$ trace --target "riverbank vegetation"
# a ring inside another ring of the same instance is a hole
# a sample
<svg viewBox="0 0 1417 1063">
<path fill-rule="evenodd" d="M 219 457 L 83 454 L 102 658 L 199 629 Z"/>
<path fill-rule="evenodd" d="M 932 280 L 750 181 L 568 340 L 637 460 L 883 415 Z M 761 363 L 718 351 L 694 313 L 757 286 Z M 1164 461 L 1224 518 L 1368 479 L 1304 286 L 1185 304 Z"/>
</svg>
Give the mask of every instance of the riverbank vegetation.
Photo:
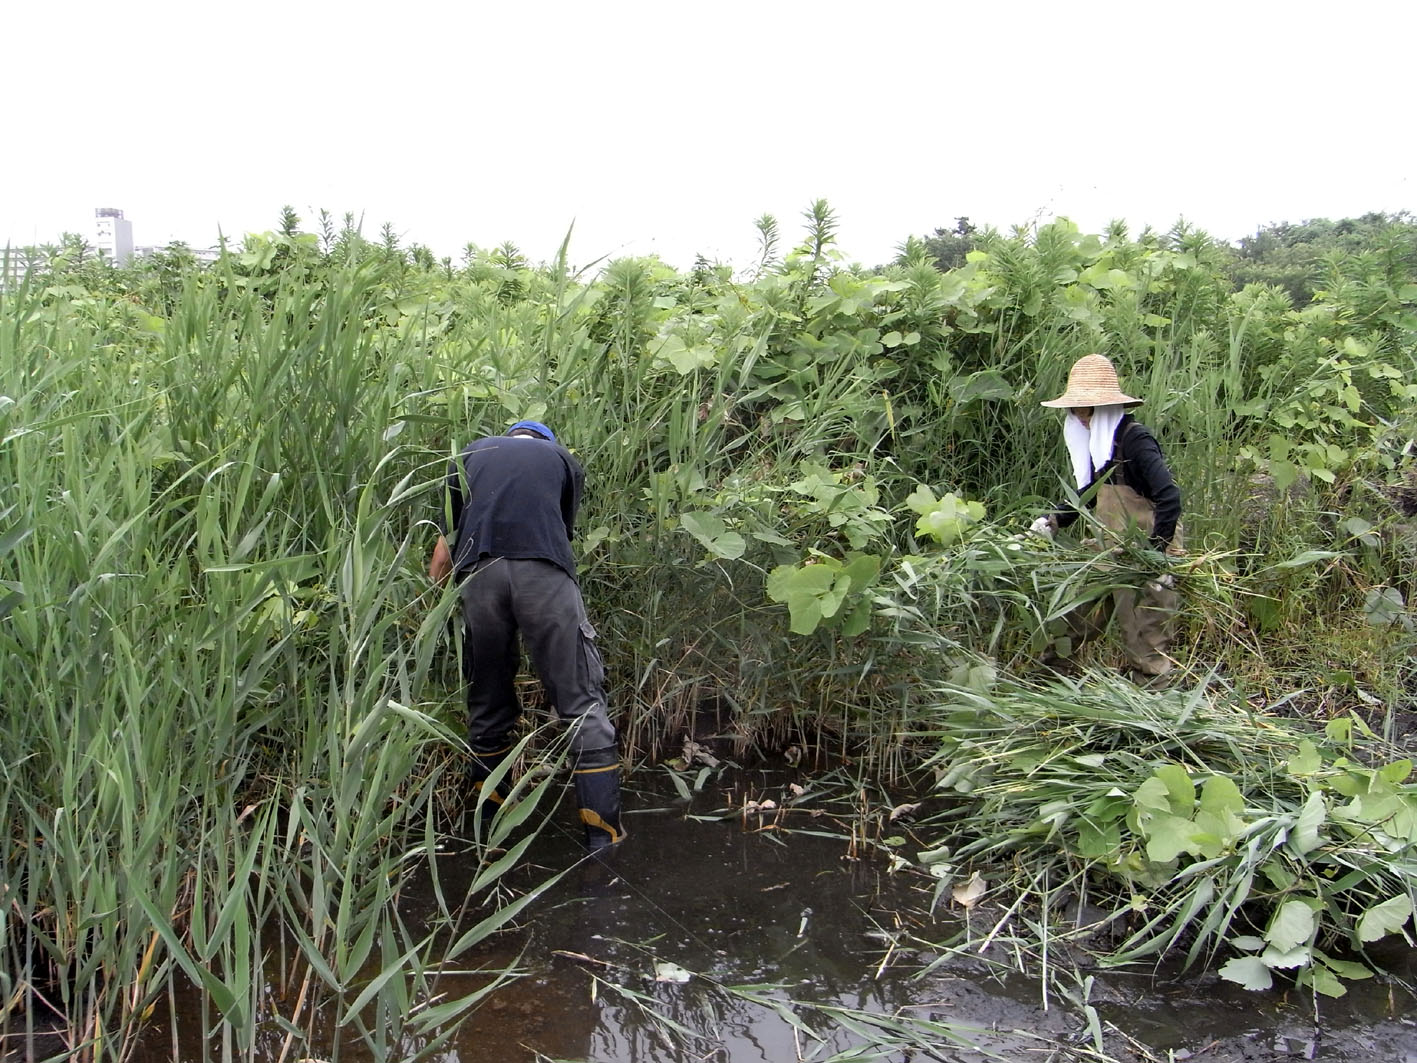
<svg viewBox="0 0 1417 1063">
<path fill-rule="evenodd" d="M 743 274 L 709 262 L 681 272 L 653 259 L 529 264 L 511 244 L 449 261 L 325 218 L 308 234 L 293 215 L 204 266 L 177 249 L 118 271 L 69 246 L 0 292 L 0 592 L 3 1021 L 7 1038 L 57 1027 L 75 1057 L 120 1058 L 178 977 L 199 983 L 212 1001 L 211 1044 L 236 1057 L 270 1036 L 307 1044 L 318 1013 L 379 1058 L 396 1057 L 403 1030 L 450 1031 L 480 997 L 443 998 L 436 979 L 519 909 L 492 900 L 518 849 L 488 863 L 472 903 L 448 897 L 437 933 L 403 924 L 394 901 L 409 870 L 431 864 L 460 811 L 460 711 L 451 599 L 424 576 L 445 464 L 463 441 L 523 417 L 548 421 L 588 468 L 577 552 L 631 764 L 678 752 L 686 735 L 725 734 L 738 754 L 795 752 L 931 789 L 944 811 L 914 828 L 926 845 L 882 847 L 949 891 L 981 880 L 1046 913 L 1062 882 L 1104 908 L 1120 934 L 1103 952 L 1114 962 L 1180 953 L 1256 988 L 1287 977 L 1327 993 L 1368 972 L 1366 944 L 1411 933 L 1417 794 L 1402 750 L 1412 724 L 1417 382 L 1417 226 L 1404 216 L 1266 230 L 1236 250 L 1193 229 L 1085 234 L 1064 220 L 1006 234 L 956 226 L 944 271 L 928 239 L 907 240 L 896 263 L 863 269 L 838 255 L 831 209 L 813 204 L 794 243 L 763 217 L 760 260 Z M 1081 651 L 1079 675 L 1058 679 L 1034 664 L 1045 648 L 1062 649 L 1066 616 L 1118 586 L 1154 577 L 1157 557 L 1027 540 L 1028 521 L 1067 497 L 1057 416 L 1037 404 L 1060 393 L 1071 362 L 1095 350 L 1112 356 L 1183 486 L 1188 554 L 1172 567 L 1187 603 L 1170 687 L 1142 691 L 1109 675 L 1121 659 L 1106 642 Z M 292 977 L 278 1032 L 251 1021 L 269 981 L 273 933 Z M 528 800 L 501 820 L 498 844 L 533 826 L 554 777 L 527 775 Z"/>
</svg>

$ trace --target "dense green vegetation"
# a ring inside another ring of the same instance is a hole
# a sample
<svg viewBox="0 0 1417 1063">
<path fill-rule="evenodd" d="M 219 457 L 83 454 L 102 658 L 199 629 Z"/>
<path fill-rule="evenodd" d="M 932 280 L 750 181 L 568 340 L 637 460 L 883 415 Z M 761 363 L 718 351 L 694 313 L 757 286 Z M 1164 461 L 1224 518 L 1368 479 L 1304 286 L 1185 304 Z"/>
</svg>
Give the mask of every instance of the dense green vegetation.
<svg viewBox="0 0 1417 1063">
<path fill-rule="evenodd" d="M 744 750 L 805 746 L 820 764 L 849 756 L 881 776 L 933 778 L 950 804 L 923 853 L 882 839 L 897 860 L 955 885 L 977 870 L 1051 867 L 1144 920 L 1113 958 L 1172 950 L 1222 958 L 1247 985 L 1290 971 L 1323 992 L 1364 971 L 1344 952 L 1403 929 L 1414 897 L 1417 788 L 1385 740 L 1403 737 L 1413 708 L 1414 402 L 1417 398 L 1417 228 L 1403 216 L 1261 233 L 1235 250 L 1197 231 L 1086 234 L 1064 221 L 1009 234 L 955 227 L 965 257 L 943 272 L 929 240 L 910 239 L 890 267 L 853 268 L 835 251 L 833 214 L 818 202 L 790 251 L 765 217 L 761 261 L 744 276 L 708 262 L 682 273 L 654 259 L 617 259 L 593 275 L 472 246 L 459 264 L 324 220 L 312 235 L 291 215 L 206 268 L 178 248 L 118 271 L 67 246 L 0 294 L 0 600 L 4 1005 L 9 1033 L 59 1021 L 78 1055 L 118 1057 L 172 977 L 200 981 L 216 1006 L 214 1034 L 233 1055 L 252 1050 L 264 927 L 283 927 L 305 983 L 280 1035 L 298 1042 L 327 1003 L 377 1057 L 393 1055 L 403 1030 L 446 1032 L 476 999 L 439 1000 L 438 973 L 514 912 L 447 900 L 454 950 L 402 924 L 392 901 L 409 869 L 430 861 L 458 806 L 460 696 L 447 641 L 453 603 L 424 577 L 445 462 L 464 440 L 527 416 L 551 423 L 589 471 L 578 550 L 585 596 L 600 629 L 630 760 L 653 758 L 710 710 Z M 1070 363 L 1093 350 L 1109 354 L 1161 440 L 1184 493 L 1189 555 L 1174 566 L 1188 603 L 1175 688 L 1145 692 L 1104 678 L 1114 650 L 1091 648 L 1092 680 L 1049 680 L 1032 663 L 1072 608 L 1155 572 L 1156 556 L 1024 540 L 1028 520 L 1066 495 L 1057 417 L 1037 404 L 1060 393 Z M 540 804 L 529 798 L 492 828 L 505 843 Z M 478 880 L 486 897 L 520 846 Z M 991 780 L 964 778 L 960 763 L 993 768 Z M 1200 910 L 1223 895 L 1223 920 Z"/>
</svg>

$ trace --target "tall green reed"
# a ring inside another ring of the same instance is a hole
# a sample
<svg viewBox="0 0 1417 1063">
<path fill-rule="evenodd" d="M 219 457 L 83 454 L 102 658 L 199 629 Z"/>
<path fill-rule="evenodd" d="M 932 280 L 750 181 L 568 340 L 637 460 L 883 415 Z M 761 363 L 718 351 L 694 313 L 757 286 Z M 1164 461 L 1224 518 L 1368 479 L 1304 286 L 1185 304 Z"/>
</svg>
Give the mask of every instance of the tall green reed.
<svg viewBox="0 0 1417 1063">
<path fill-rule="evenodd" d="M 445 667 L 437 649 L 456 599 L 429 593 L 422 577 L 424 499 L 442 476 L 398 444 L 394 412 L 405 386 L 389 371 L 416 348 L 363 328 L 383 297 L 382 278 L 368 267 L 337 274 L 323 290 L 287 282 L 261 294 L 195 277 L 162 328 L 128 329 L 84 305 L 32 289 L 4 293 L 0 392 L 10 397 L 0 458 L 6 489 L 5 579 L 13 597 L 3 624 L 5 813 L 5 1031 L 67 1058 L 120 1058 L 178 977 L 199 985 L 216 1010 L 200 1010 L 201 1036 L 230 1058 L 255 1052 L 263 1023 L 280 1022 L 296 1043 L 311 1036 L 322 1008 L 337 1008 L 333 1039 L 359 1037 L 376 1058 L 400 1058 L 403 1028 L 454 1026 L 473 1000 L 438 1002 L 433 980 L 446 957 L 429 929 L 401 925 L 395 902 L 409 874 L 436 861 L 461 744 L 429 679 Z M 271 928 L 291 936 L 310 979 L 290 1014 L 262 1013 Z M 483 879 L 481 906 L 505 864 Z M 529 791 L 526 817 L 544 791 Z"/>
</svg>

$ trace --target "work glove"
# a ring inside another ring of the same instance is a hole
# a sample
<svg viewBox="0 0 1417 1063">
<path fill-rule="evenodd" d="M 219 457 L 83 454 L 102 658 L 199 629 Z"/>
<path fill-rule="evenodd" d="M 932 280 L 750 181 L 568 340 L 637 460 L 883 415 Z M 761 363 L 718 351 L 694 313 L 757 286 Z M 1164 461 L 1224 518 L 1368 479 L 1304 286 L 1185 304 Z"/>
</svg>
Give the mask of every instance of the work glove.
<svg viewBox="0 0 1417 1063">
<path fill-rule="evenodd" d="M 1166 571 L 1164 567 L 1158 566 L 1157 573 L 1154 578 L 1148 581 L 1147 586 L 1149 590 L 1155 593 L 1173 589 L 1175 585 L 1174 575 L 1170 571 Z"/>
<path fill-rule="evenodd" d="M 1050 516 L 1040 516 L 1030 525 L 1029 530 L 1030 534 L 1043 537 L 1051 541 L 1054 538 L 1055 528 L 1053 520 Z"/>
</svg>

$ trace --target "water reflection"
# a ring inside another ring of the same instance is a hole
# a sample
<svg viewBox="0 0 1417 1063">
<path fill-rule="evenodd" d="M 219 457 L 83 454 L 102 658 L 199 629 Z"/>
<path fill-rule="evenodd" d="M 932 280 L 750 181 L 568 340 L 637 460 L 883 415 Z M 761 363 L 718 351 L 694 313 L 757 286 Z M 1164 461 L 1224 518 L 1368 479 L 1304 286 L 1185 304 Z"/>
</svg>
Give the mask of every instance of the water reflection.
<svg viewBox="0 0 1417 1063">
<path fill-rule="evenodd" d="M 558 872 L 567 872 L 515 929 L 482 943 L 439 980 L 444 1000 L 491 985 L 493 972 L 513 968 L 520 976 L 495 989 L 456 1033 L 404 1039 L 392 1056 L 458 1063 L 679 1063 L 823 1060 L 851 1051 L 851 1059 L 977 1060 L 983 1058 L 1075 1058 L 1060 1045 L 1087 1036 L 1082 1011 L 1053 996 L 1046 1008 L 1038 981 L 1021 974 L 1001 978 L 988 973 L 985 962 L 951 961 L 926 980 L 910 977 L 932 957 L 911 951 L 910 940 L 943 940 L 954 928 L 930 920 L 924 880 L 887 874 L 879 861 L 845 860 L 849 846 L 838 828 L 800 816 L 793 833 L 753 829 L 761 822 L 701 817 L 731 800 L 718 790 L 698 796 L 692 806 L 643 788 L 629 790 L 629 840 L 606 865 L 582 861 L 580 843 L 554 814 L 512 887 L 528 890 Z M 1417 1061 L 1417 1032 L 1401 1017 L 1410 996 L 1394 985 L 1359 984 L 1344 1002 L 1324 1002 L 1327 1037 L 1312 1040 L 1312 1004 L 1300 994 L 1252 994 L 1194 974 L 1171 984 L 1124 973 L 1098 977 L 1092 999 L 1108 1028 L 1108 1046 L 1139 1060 L 1222 1045 L 1240 1052 L 1251 1042 L 1272 1053 L 1283 1038 L 1311 1037 L 1302 1047 L 1309 1058 Z M 267 970 L 267 1011 L 254 1058 L 266 1063 L 292 1059 L 290 1035 L 272 1016 L 292 1014 L 301 976 L 275 946 Z M 214 1059 L 220 1046 L 202 1051 L 196 997 L 177 1000 L 180 1037 L 160 1023 L 137 1061 Z M 464 896 L 478 867 L 475 852 L 463 850 L 440 859 L 437 884 L 447 898 Z M 425 876 L 405 891 L 399 914 L 413 926 L 437 917 L 433 882 Z M 313 1017 L 310 1055 L 334 1043 L 333 1013 Z M 373 1053 L 345 1036 L 338 1050 L 340 1060 L 369 1060 Z M 1220 1053 L 1213 1058 L 1271 1058 Z M 782 784 L 765 775 L 754 786 Z"/>
</svg>

